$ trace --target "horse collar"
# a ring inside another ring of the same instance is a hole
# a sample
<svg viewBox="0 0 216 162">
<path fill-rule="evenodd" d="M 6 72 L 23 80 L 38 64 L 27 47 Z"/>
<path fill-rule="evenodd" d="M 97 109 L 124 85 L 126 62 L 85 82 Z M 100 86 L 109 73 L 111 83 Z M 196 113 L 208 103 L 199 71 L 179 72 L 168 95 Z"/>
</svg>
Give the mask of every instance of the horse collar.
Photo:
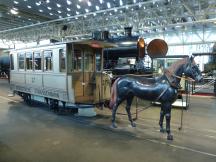
<svg viewBox="0 0 216 162">
<path fill-rule="evenodd" d="M 180 85 L 176 83 L 176 78 L 178 78 L 174 76 L 170 71 L 166 70 L 164 74 L 167 79 L 168 83 L 169 81 L 170 86 L 176 89 L 180 89 Z M 170 75 L 168 75 L 169 72 Z"/>
</svg>

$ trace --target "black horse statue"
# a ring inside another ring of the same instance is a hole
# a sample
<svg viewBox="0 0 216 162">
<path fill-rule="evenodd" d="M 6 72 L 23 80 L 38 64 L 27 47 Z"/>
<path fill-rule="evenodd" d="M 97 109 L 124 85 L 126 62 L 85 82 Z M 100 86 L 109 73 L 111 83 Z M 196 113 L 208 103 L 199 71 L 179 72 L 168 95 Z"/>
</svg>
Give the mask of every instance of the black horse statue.
<svg viewBox="0 0 216 162">
<path fill-rule="evenodd" d="M 117 127 L 115 120 L 116 112 L 119 105 L 125 100 L 127 101 L 126 109 L 128 116 L 130 123 L 131 121 L 132 128 L 136 126 L 132 119 L 130 109 L 134 96 L 137 96 L 139 98 L 152 101 L 157 101 L 161 103 L 161 107 L 160 118 L 159 123 L 161 132 L 164 132 L 163 123 L 164 115 L 166 118 L 166 131 L 168 135 L 167 138 L 169 140 L 173 140 L 173 136 L 171 134 L 170 128 L 171 112 L 171 108 L 172 104 L 177 98 L 177 92 L 181 78 L 183 74 L 187 77 L 189 77 L 196 81 L 201 81 L 202 77 L 201 73 L 194 61 L 193 57 L 187 57 L 180 60 L 173 64 L 169 68 L 165 70 L 163 75 L 159 77 L 153 78 L 149 78 L 138 76 L 126 75 L 117 79 L 113 84 L 111 92 L 111 98 L 109 106 L 112 110 L 112 127 L 115 128 Z"/>
</svg>

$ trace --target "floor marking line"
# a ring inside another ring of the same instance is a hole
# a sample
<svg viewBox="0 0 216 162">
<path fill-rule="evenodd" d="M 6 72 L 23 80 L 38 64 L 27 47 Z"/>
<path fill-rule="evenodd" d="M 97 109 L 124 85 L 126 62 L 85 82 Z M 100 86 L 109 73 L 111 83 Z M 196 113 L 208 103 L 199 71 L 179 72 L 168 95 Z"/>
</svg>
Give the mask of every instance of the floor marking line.
<svg viewBox="0 0 216 162">
<path fill-rule="evenodd" d="M 216 154 L 214 154 L 206 152 L 193 149 L 188 147 L 182 146 L 180 146 L 176 145 L 163 142 L 158 141 L 156 140 L 146 139 L 146 140 L 154 143 L 158 143 L 164 145 L 168 145 L 168 146 L 180 149 L 189 151 L 201 154 L 209 156 L 216 157 Z"/>
<path fill-rule="evenodd" d="M 0 96 L 0 98 L 10 101 L 16 102 L 17 104 L 17 101 L 13 100 L 3 96 Z"/>
</svg>

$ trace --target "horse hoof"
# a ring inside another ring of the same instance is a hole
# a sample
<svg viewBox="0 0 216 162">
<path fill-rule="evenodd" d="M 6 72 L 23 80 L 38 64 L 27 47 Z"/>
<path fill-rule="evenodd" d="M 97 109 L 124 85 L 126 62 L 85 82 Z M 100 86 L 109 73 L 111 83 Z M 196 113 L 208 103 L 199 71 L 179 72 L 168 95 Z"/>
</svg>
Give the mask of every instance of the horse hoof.
<svg viewBox="0 0 216 162">
<path fill-rule="evenodd" d="M 173 140 L 173 135 L 169 134 L 168 136 L 167 134 L 167 140 Z"/>
<path fill-rule="evenodd" d="M 160 132 L 163 133 L 165 133 L 165 129 L 164 128 L 160 128 Z"/>
<path fill-rule="evenodd" d="M 136 127 L 136 124 L 135 123 L 131 123 L 132 128 L 133 127 Z"/>
<path fill-rule="evenodd" d="M 117 126 L 114 122 L 111 126 L 113 128 L 117 128 Z"/>
</svg>

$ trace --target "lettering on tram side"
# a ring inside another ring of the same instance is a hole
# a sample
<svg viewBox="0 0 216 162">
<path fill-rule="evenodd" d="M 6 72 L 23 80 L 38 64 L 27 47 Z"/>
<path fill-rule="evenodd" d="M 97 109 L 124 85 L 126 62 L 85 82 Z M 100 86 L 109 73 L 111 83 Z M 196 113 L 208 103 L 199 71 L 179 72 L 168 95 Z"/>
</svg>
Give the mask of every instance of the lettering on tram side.
<svg viewBox="0 0 216 162">
<path fill-rule="evenodd" d="M 21 92 L 25 92 L 31 94 L 39 95 L 41 96 L 45 96 L 58 99 L 67 100 L 68 100 L 68 96 L 66 91 L 52 90 L 48 89 L 50 90 L 42 89 L 43 88 L 30 87 L 19 85 L 17 85 L 11 84 L 10 87 L 11 90 L 19 91 Z"/>
<path fill-rule="evenodd" d="M 35 94 L 37 94 L 45 96 L 50 96 L 55 98 L 59 98 L 59 94 L 57 92 L 53 92 L 41 89 L 34 89 Z"/>
<path fill-rule="evenodd" d="M 17 91 L 28 92 L 26 93 L 31 93 L 31 88 L 17 85 L 16 84 L 15 88 Z"/>
</svg>

